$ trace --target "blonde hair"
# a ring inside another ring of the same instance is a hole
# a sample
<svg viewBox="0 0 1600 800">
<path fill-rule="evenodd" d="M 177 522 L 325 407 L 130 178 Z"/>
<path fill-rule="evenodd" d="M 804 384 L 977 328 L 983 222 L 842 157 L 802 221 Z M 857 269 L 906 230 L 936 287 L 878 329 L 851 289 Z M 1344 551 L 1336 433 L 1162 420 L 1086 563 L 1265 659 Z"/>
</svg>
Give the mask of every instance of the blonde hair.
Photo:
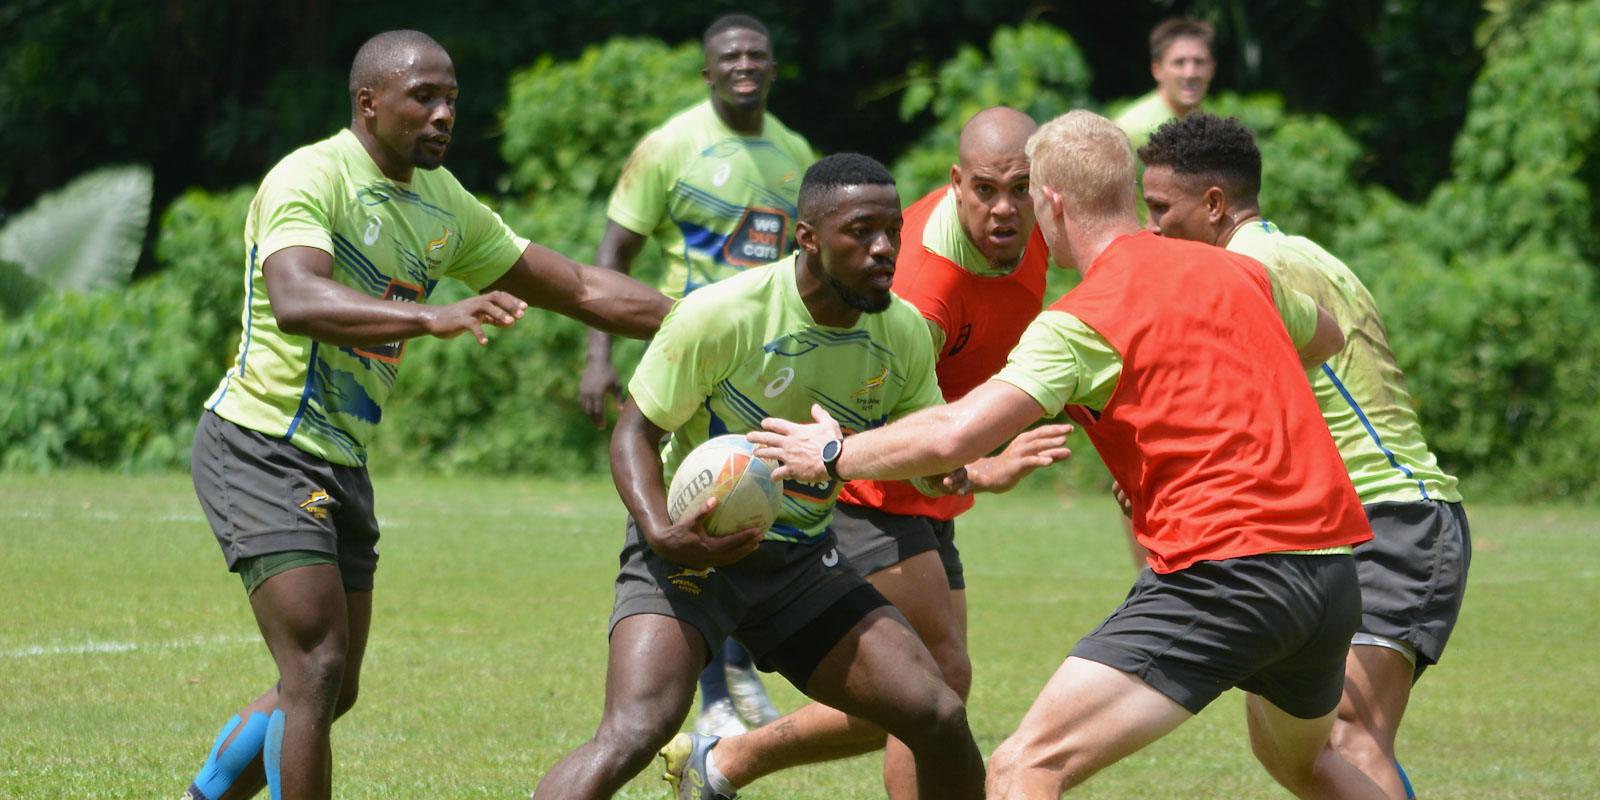
<svg viewBox="0 0 1600 800">
<path fill-rule="evenodd" d="M 1025 150 L 1031 162 L 1030 181 L 1060 193 L 1068 209 L 1082 222 L 1088 225 L 1126 215 L 1136 219 L 1134 158 L 1127 135 L 1109 119 L 1085 110 L 1074 110 L 1046 122 L 1028 140 Z"/>
</svg>

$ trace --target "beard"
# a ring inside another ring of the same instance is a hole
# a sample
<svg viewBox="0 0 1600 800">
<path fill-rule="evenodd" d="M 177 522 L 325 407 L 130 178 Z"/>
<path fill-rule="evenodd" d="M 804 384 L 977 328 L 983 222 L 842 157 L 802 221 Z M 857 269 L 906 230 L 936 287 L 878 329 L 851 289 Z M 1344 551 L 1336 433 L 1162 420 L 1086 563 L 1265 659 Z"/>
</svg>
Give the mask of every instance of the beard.
<svg viewBox="0 0 1600 800">
<path fill-rule="evenodd" d="M 443 157 L 448 151 L 447 149 L 436 156 L 424 149 L 421 140 L 414 142 L 410 157 L 411 165 L 416 168 L 427 170 L 438 169 L 442 164 Z"/>
<path fill-rule="evenodd" d="M 889 307 L 892 301 L 892 294 L 886 290 L 880 298 L 856 292 L 845 286 L 835 278 L 829 275 L 824 275 L 825 281 L 836 293 L 841 300 L 851 309 L 865 313 L 874 314 L 883 312 Z"/>
</svg>

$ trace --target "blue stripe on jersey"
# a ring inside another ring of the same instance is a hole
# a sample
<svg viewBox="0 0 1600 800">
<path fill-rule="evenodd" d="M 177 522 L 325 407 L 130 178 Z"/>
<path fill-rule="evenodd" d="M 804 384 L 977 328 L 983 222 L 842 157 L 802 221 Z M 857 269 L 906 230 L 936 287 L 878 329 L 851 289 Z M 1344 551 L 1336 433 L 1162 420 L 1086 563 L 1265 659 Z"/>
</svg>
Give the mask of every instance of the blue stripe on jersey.
<svg viewBox="0 0 1600 800">
<path fill-rule="evenodd" d="M 217 399 L 208 409 L 213 411 L 219 405 L 231 386 L 232 377 L 243 374 L 251 340 L 253 316 L 250 312 L 253 299 L 255 262 L 258 254 L 258 245 L 252 244 L 246 270 L 247 297 L 245 305 L 243 341 L 237 363 L 225 376 L 222 389 L 218 394 Z"/>
<path fill-rule="evenodd" d="M 360 284 L 356 287 L 372 297 L 381 297 L 389 287 L 390 278 L 381 272 L 351 243 L 339 234 L 333 234 L 334 254 L 336 261 L 347 269 Z"/>
<path fill-rule="evenodd" d="M 747 209 L 743 206 L 723 200 L 710 193 L 679 181 L 673 188 L 673 193 L 687 201 L 691 204 L 702 208 L 719 217 L 737 218 L 742 217 Z"/>
<path fill-rule="evenodd" d="M 375 206 L 392 199 L 420 207 L 436 218 L 455 219 L 454 214 L 423 199 L 421 195 L 391 183 L 384 182 L 365 187 L 356 192 L 357 201 L 368 206 Z"/>
<path fill-rule="evenodd" d="M 304 427 L 322 437 L 324 441 L 346 455 L 347 459 L 359 463 L 365 463 L 365 448 L 345 431 L 332 423 L 313 407 L 308 407 L 304 419 Z"/>
<path fill-rule="evenodd" d="M 306 380 L 298 407 L 284 435 L 285 439 L 291 439 L 303 418 L 314 390 L 314 385 L 317 380 L 317 373 L 314 367 L 320 342 L 312 339 L 308 363 Z"/>
<path fill-rule="evenodd" d="M 770 530 L 770 532 L 798 544 L 811 544 L 821 539 L 828 531 L 825 527 L 821 533 L 814 535 L 807 535 L 799 529 L 784 523 L 775 523 Z"/>
<path fill-rule="evenodd" d="M 731 410 L 739 416 L 741 422 L 745 423 L 747 430 L 760 430 L 762 419 L 771 415 L 747 396 L 743 394 L 728 381 L 724 380 L 717 387 L 723 391 L 723 395 Z"/>
<path fill-rule="evenodd" d="M 729 266 L 723 255 L 723 247 L 729 236 L 717 233 L 693 223 L 679 222 L 677 224 L 684 241 L 686 249 L 699 253 L 718 265 Z"/>
<path fill-rule="evenodd" d="M 1386 457 L 1391 465 L 1409 479 L 1416 480 L 1424 500 L 1430 499 L 1422 480 L 1416 478 L 1410 470 L 1399 463 L 1394 453 L 1383 445 L 1378 434 L 1358 404 L 1330 367 L 1324 362 L 1322 370 L 1357 416 L 1373 442 Z"/>
</svg>

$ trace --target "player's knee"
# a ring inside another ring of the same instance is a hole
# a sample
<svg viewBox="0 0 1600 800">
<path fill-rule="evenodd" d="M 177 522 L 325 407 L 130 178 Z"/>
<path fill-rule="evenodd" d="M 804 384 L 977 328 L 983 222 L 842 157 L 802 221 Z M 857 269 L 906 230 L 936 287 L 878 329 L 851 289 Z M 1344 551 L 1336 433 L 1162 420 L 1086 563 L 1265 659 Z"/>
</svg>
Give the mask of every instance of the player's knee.
<svg viewBox="0 0 1600 800">
<path fill-rule="evenodd" d="M 347 661 L 345 651 L 342 645 L 318 647 L 298 655 L 290 669 L 280 671 L 280 694 L 288 704 L 308 703 L 318 714 L 326 714 L 331 719 L 342 698 L 344 679 Z"/>
<path fill-rule="evenodd" d="M 924 700 L 903 723 L 891 732 L 915 751 L 921 747 L 942 747 L 953 741 L 970 739 L 970 732 L 964 703 L 952 688 L 941 684 L 932 692 Z"/>
<path fill-rule="evenodd" d="M 614 760 L 631 764 L 635 762 L 642 764 L 653 758 L 658 750 L 666 744 L 677 731 L 682 719 L 671 720 L 662 715 L 645 712 L 641 713 L 608 713 L 603 719 L 595 738 L 596 744 Z"/>
<path fill-rule="evenodd" d="M 938 648 L 933 654 L 946 684 L 964 700 L 969 696 L 972 680 L 972 669 L 971 662 L 965 647 L 957 642 Z"/>
<path fill-rule="evenodd" d="M 1055 787 L 1055 793 L 1059 794 L 1069 786 L 1082 781 L 1071 778 L 1072 762 L 1070 754 L 1053 753 L 1049 757 L 1013 736 L 1007 739 L 994 751 L 989 760 L 987 778 L 987 797 L 1006 797 L 1022 795 L 1041 784 Z"/>
</svg>

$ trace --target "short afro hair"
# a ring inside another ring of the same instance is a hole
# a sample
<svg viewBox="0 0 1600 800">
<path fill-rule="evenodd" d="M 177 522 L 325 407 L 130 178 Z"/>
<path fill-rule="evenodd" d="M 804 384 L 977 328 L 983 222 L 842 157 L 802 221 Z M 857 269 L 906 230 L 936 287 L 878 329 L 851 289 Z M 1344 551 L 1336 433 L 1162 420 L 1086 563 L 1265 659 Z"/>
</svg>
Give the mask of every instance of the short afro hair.
<svg viewBox="0 0 1600 800">
<path fill-rule="evenodd" d="M 836 190 L 846 187 L 864 185 L 895 185 L 894 178 L 880 162 L 868 156 L 857 153 L 840 153 L 824 157 L 810 166 L 803 175 L 797 204 L 800 218 L 804 220 L 811 219 L 813 214 L 826 213 L 829 199 Z"/>
<path fill-rule="evenodd" d="M 714 20 L 705 30 L 702 37 L 702 48 L 708 47 L 711 39 L 717 35 L 732 30 L 748 30 L 758 33 L 770 43 L 771 37 L 767 27 L 758 19 L 750 15 L 742 13 L 729 13 L 721 16 Z"/>
<path fill-rule="evenodd" d="M 1253 197 L 1259 192 L 1262 172 L 1261 154 L 1251 131 L 1235 117 L 1224 119 L 1202 112 L 1195 112 L 1162 124 L 1137 152 L 1146 167 L 1167 166 L 1177 175 L 1203 178 L 1213 182 L 1233 197 Z"/>
<path fill-rule="evenodd" d="M 408 62 L 407 58 L 412 52 L 423 49 L 435 49 L 441 52 L 446 52 L 441 44 L 425 33 L 414 30 L 393 30 L 374 35 L 360 47 L 352 62 L 348 88 L 351 103 L 354 108 L 358 91 L 362 88 L 376 89 L 391 75 L 405 68 Z"/>
</svg>

